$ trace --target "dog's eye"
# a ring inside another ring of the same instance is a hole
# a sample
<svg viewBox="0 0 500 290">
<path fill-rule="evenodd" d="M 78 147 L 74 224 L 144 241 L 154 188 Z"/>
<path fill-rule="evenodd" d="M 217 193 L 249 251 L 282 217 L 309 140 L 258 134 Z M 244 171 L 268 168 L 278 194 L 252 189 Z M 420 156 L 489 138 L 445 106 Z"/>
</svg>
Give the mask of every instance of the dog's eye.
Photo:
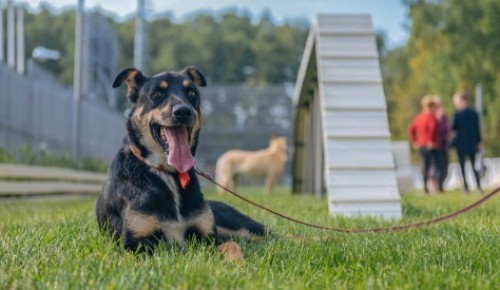
<svg viewBox="0 0 500 290">
<path fill-rule="evenodd" d="M 188 91 L 187 94 L 188 96 L 193 97 L 197 94 L 193 91 Z"/>
<path fill-rule="evenodd" d="M 162 95 L 161 94 L 159 91 L 155 91 L 157 92 L 154 92 L 152 96 L 154 97 L 158 97 Z"/>
</svg>

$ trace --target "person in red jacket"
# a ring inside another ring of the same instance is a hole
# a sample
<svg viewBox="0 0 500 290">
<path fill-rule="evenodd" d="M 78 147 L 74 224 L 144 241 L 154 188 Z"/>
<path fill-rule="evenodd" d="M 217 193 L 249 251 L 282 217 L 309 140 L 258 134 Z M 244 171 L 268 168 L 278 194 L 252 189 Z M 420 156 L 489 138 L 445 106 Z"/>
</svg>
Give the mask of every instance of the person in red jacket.
<svg viewBox="0 0 500 290">
<path fill-rule="evenodd" d="M 432 96 L 424 96 L 421 101 L 422 107 L 422 111 L 414 118 L 409 127 L 408 132 L 409 140 L 415 150 L 418 150 L 421 156 L 423 168 L 422 169 L 424 189 L 427 194 L 429 193 L 427 182 L 429 178 L 429 172 L 432 165 L 437 166 L 438 154 L 438 150 L 440 145 L 439 130 L 439 126 L 438 121 L 435 115 L 436 105 Z M 438 181 L 440 178 L 438 175 Z"/>
</svg>

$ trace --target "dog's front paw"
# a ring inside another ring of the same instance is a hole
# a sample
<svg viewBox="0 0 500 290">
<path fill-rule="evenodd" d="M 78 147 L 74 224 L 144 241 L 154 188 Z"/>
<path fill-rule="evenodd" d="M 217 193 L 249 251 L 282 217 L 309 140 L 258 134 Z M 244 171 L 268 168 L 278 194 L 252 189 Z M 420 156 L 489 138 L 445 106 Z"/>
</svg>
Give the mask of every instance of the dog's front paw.
<svg viewBox="0 0 500 290">
<path fill-rule="evenodd" d="M 234 242 L 227 242 L 218 246 L 218 250 L 220 251 L 224 258 L 225 259 L 231 262 L 243 262 L 244 260 L 243 252 L 238 244 Z"/>
</svg>

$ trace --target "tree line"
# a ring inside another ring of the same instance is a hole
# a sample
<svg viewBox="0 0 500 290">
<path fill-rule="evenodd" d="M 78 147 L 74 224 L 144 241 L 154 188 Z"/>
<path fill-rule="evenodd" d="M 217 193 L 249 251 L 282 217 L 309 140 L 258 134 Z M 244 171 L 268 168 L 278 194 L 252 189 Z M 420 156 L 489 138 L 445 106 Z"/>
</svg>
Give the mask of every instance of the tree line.
<svg viewBox="0 0 500 290">
<path fill-rule="evenodd" d="M 308 30 L 308 23 L 302 20 L 290 21 L 278 24 L 274 21 L 270 12 L 265 11 L 257 17 L 244 10 L 228 10 L 218 13 L 205 13 L 197 14 L 181 22 L 176 22 L 167 14 L 147 21 L 145 27 L 145 71 L 150 74 L 168 70 L 178 70 L 188 65 L 196 64 L 212 82 L 223 83 L 245 82 L 257 85 L 262 85 L 294 81 L 299 65 Z M 36 13 L 25 13 L 25 30 L 26 56 L 29 57 L 35 46 L 43 46 L 61 51 L 63 56 L 61 60 L 48 62 L 43 65 L 68 85 L 72 84 L 73 74 L 74 33 L 75 21 L 74 10 L 56 11 L 48 4 L 42 4 Z M 133 17 L 120 22 L 107 16 L 109 23 L 114 26 L 119 38 L 118 53 L 118 69 L 132 66 L 134 41 L 135 21 Z"/>
</svg>

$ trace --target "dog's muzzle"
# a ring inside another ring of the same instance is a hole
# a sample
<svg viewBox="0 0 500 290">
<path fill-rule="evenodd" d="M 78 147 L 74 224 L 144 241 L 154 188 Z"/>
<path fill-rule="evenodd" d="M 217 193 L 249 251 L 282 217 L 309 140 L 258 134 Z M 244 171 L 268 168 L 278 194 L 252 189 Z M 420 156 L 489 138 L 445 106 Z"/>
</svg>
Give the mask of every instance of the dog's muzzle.
<svg viewBox="0 0 500 290">
<path fill-rule="evenodd" d="M 184 104 L 179 104 L 174 106 L 172 110 L 172 114 L 174 122 L 175 125 L 179 125 L 192 126 L 194 122 L 194 113 L 192 109 L 188 106 Z"/>
<path fill-rule="evenodd" d="M 178 104 L 173 107 L 169 116 L 165 115 L 162 116 L 163 121 L 157 121 L 151 124 L 151 130 L 156 141 L 158 143 L 162 146 L 167 159 L 167 163 L 181 173 L 185 172 L 194 166 L 194 159 L 191 152 L 190 140 L 192 131 L 192 127 L 195 121 L 196 114 L 191 107 L 185 104 Z"/>
</svg>

